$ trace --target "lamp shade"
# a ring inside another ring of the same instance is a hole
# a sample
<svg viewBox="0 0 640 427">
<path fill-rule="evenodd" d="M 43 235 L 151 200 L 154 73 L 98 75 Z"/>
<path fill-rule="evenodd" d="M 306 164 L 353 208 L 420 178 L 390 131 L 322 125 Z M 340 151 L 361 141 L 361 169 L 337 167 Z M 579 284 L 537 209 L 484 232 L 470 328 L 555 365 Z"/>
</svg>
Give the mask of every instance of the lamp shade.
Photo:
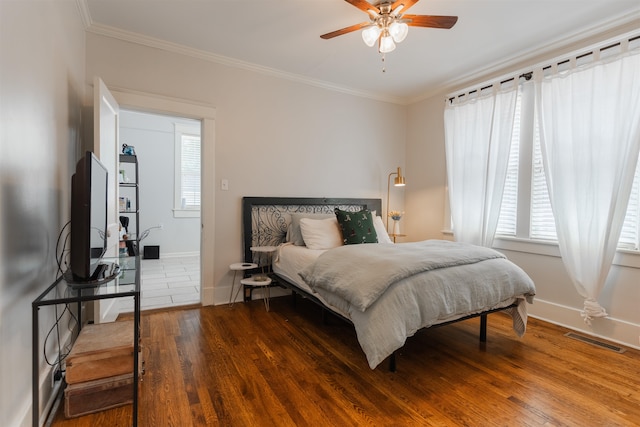
<svg viewBox="0 0 640 427">
<path fill-rule="evenodd" d="M 406 184 L 405 178 L 401 173 L 401 169 L 399 166 L 397 169 L 397 175 L 395 179 L 394 180 L 394 186 L 405 186 Z"/>
<path fill-rule="evenodd" d="M 388 53 L 393 51 L 396 47 L 396 45 L 393 39 L 390 35 L 388 30 L 384 30 L 379 40 L 379 52 L 382 53 Z"/>
<path fill-rule="evenodd" d="M 394 21 L 389 28 L 389 33 L 395 42 L 395 43 L 399 43 L 403 41 L 406 37 L 408 33 L 408 26 L 406 23 Z"/>
<path fill-rule="evenodd" d="M 372 47 L 378 39 L 381 32 L 380 28 L 376 25 L 371 25 L 362 31 L 362 36 L 363 40 L 367 46 Z"/>
</svg>

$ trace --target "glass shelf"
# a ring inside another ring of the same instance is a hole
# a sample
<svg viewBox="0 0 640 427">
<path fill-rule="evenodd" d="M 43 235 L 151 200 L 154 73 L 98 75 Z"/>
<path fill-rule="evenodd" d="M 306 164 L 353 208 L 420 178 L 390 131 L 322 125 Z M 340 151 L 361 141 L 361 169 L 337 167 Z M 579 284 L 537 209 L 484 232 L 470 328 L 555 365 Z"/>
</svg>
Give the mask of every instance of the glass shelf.
<svg viewBox="0 0 640 427">
<path fill-rule="evenodd" d="M 113 279 L 96 284 L 94 283 L 86 284 L 70 283 L 65 280 L 65 275 L 61 275 L 43 292 L 32 302 L 32 425 L 39 425 L 40 395 L 40 348 L 41 344 L 39 336 L 39 312 L 41 307 L 62 304 L 77 303 L 77 317 L 82 319 L 82 302 L 125 297 L 134 297 L 134 317 L 133 338 L 134 344 L 133 367 L 133 378 L 139 378 L 139 365 L 140 311 L 140 256 L 123 256 L 114 258 L 103 258 L 102 263 L 116 263 L 119 267 L 119 271 Z M 132 421 L 133 427 L 137 426 L 138 406 L 138 385 L 137 381 L 133 383 Z"/>
</svg>

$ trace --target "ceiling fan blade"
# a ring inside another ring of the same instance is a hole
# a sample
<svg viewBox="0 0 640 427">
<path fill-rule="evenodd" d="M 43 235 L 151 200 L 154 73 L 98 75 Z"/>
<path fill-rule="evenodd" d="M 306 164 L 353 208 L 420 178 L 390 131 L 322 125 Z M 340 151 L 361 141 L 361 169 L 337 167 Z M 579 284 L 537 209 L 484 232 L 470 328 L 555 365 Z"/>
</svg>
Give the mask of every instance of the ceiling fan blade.
<svg viewBox="0 0 640 427">
<path fill-rule="evenodd" d="M 392 11 L 397 12 L 403 13 L 420 0 L 396 0 L 392 5 L 391 9 Z M 400 11 L 396 11 L 397 8 L 402 5 L 402 7 Z"/>
<path fill-rule="evenodd" d="M 365 0 L 344 0 L 346 1 L 352 5 L 365 12 L 370 13 L 370 11 L 376 14 L 380 14 L 380 9 L 376 6 L 370 3 Z"/>
<path fill-rule="evenodd" d="M 372 24 L 369 22 L 363 22 L 358 24 L 357 24 L 338 30 L 319 36 L 323 39 L 329 39 L 342 35 L 355 31 L 359 30 Z"/>
<path fill-rule="evenodd" d="M 458 20 L 458 16 L 440 16 L 420 15 L 416 15 L 404 14 L 401 19 L 406 22 L 408 26 L 413 26 L 434 28 L 438 28 L 449 29 L 453 27 Z"/>
</svg>

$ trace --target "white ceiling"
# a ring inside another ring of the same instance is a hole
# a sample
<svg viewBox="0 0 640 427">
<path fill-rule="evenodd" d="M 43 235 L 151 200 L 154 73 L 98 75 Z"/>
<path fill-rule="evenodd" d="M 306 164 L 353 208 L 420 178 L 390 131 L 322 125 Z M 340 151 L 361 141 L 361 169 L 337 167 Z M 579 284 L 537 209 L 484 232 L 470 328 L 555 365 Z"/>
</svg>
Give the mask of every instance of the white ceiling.
<svg viewBox="0 0 640 427">
<path fill-rule="evenodd" d="M 367 96 L 399 102 L 407 102 L 495 68 L 531 57 L 550 46 L 570 42 L 577 38 L 621 25 L 640 21 L 640 0 L 421 0 L 412 7 L 409 13 L 432 15 L 456 15 L 460 19 L 451 30 L 410 27 L 408 38 L 386 57 L 384 74 L 381 54 L 363 43 L 359 31 L 327 40 L 319 39 L 322 34 L 368 20 L 366 14 L 343 0 L 80 0 L 90 31 L 195 54 L 212 60 L 349 91 Z"/>
</svg>

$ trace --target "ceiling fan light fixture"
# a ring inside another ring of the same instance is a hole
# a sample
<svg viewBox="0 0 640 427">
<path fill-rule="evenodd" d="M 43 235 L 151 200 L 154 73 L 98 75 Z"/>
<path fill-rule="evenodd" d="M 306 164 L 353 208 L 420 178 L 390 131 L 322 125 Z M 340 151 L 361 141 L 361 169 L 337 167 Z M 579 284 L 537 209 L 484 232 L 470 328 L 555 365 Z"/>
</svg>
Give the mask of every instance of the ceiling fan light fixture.
<svg viewBox="0 0 640 427">
<path fill-rule="evenodd" d="M 404 13 L 420 0 L 344 0 L 348 3 L 366 13 L 369 18 L 369 22 L 363 22 L 321 35 L 320 37 L 325 40 L 360 30 L 363 40 L 367 46 L 372 47 L 377 43 L 379 53 L 381 53 L 384 61 L 384 54 L 395 50 L 396 44 L 400 43 L 407 37 L 409 25 L 415 27 L 451 29 L 458 20 L 458 16 L 410 15 Z"/>
<path fill-rule="evenodd" d="M 408 25 L 403 22 L 394 21 L 389 27 L 389 33 L 395 42 L 395 43 L 399 43 L 403 41 L 406 37 L 408 33 Z"/>
<path fill-rule="evenodd" d="M 371 47 L 375 44 L 379 37 L 381 32 L 380 28 L 376 25 L 371 25 L 362 31 L 362 36 L 363 40 L 367 46 Z"/>
<path fill-rule="evenodd" d="M 384 30 L 381 35 L 379 39 L 379 53 L 389 53 L 396 49 L 396 45 L 388 30 Z"/>
</svg>

